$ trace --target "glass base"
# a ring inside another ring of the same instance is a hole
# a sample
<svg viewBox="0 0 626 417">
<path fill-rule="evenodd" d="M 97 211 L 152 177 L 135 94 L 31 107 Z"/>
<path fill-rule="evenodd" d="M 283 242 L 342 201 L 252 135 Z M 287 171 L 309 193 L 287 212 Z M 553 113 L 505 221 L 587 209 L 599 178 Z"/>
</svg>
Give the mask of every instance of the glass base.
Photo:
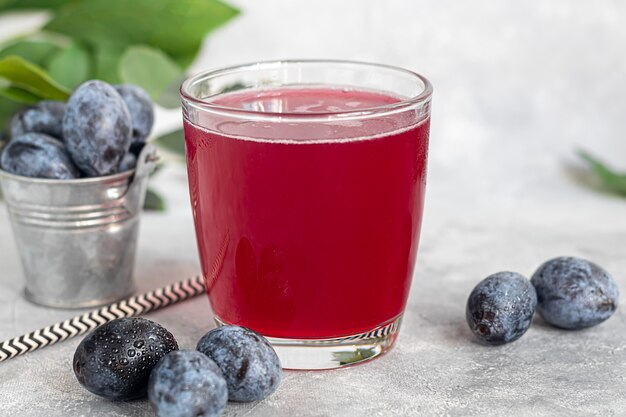
<svg viewBox="0 0 626 417">
<path fill-rule="evenodd" d="M 299 370 L 311 370 L 334 369 L 357 364 L 371 360 L 390 350 L 396 340 L 402 317 L 402 314 L 392 322 L 363 333 L 338 338 L 324 339 L 293 339 L 266 337 L 274 348 L 284 369 Z M 227 324 L 216 316 L 215 321 L 220 326 Z"/>
</svg>

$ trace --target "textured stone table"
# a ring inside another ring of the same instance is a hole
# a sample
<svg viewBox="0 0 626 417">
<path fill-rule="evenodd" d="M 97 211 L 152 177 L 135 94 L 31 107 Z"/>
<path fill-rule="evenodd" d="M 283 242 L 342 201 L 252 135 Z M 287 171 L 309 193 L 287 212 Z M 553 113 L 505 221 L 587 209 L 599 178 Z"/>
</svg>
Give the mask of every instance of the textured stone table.
<svg viewBox="0 0 626 417">
<path fill-rule="evenodd" d="M 626 28 L 622 23 L 626 8 L 623 4 L 561 0 L 549 2 L 374 1 L 258 2 L 250 0 L 238 2 L 246 14 L 211 38 L 195 68 L 283 57 L 328 57 L 373 60 L 415 68 L 430 76 L 435 86 L 428 193 L 418 262 L 405 320 L 395 349 L 378 360 L 353 368 L 324 372 L 287 372 L 278 393 L 257 404 L 228 404 L 226 416 L 564 415 L 622 415 L 626 410 L 626 318 L 623 301 L 614 317 L 598 327 L 580 332 L 558 331 L 537 320 L 525 336 L 511 345 L 492 348 L 475 344 L 464 321 L 465 298 L 476 282 L 492 272 L 507 269 L 530 275 L 543 260 L 566 253 L 591 258 L 612 272 L 626 295 L 626 201 L 587 187 L 571 167 L 575 147 L 585 146 L 626 171 L 626 52 Z M 147 402 L 111 403 L 93 396 L 77 385 L 70 366 L 77 339 L 0 364 L 0 416 L 152 416 Z M 152 184 L 167 197 L 169 208 L 165 214 L 146 213 L 142 219 L 136 275 L 141 292 L 197 273 L 198 263 L 183 166 L 171 165 L 157 176 Z M 20 267 L 4 206 L 0 208 L 0 340 L 73 316 L 74 312 L 39 308 L 23 300 Z M 198 337 L 213 325 L 208 302 L 202 297 L 149 315 L 173 331 L 184 348 L 193 347 Z M 279 17 L 280 25 L 268 24 Z"/>
</svg>

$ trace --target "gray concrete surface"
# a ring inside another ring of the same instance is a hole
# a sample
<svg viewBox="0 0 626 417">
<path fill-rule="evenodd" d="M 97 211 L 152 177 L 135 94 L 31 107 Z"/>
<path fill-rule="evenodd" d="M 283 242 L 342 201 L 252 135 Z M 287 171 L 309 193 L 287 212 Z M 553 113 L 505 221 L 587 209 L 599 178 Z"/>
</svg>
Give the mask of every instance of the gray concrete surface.
<svg viewBox="0 0 626 417">
<path fill-rule="evenodd" d="M 580 332 L 559 331 L 543 324 L 538 318 L 524 338 L 506 347 L 484 347 L 473 341 L 464 321 L 465 299 L 476 282 L 492 272 L 509 269 L 529 275 L 544 259 L 564 254 L 588 257 L 611 271 L 626 295 L 626 200 L 583 186 L 572 168 L 574 148 L 586 147 L 626 171 L 626 25 L 626 4 L 617 1 L 595 2 L 560 0 L 543 2 L 437 1 L 244 1 L 237 2 L 246 12 L 240 19 L 210 38 L 195 69 L 265 59 L 288 57 L 328 57 L 372 60 L 414 68 L 429 76 L 435 85 L 428 192 L 421 245 L 407 313 L 396 348 L 378 360 L 354 368 L 324 372 L 287 372 L 279 390 L 267 400 L 253 404 L 228 404 L 225 416 L 463 416 L 467 415 L 608 416 L 626 415 L 626 319 L 623 301 L 614 317 L 600 326 Z M 71 358 L 78 339 L 0 364 L 0 416 L 150 416 L 148 402 L 111 403 L 92 396 L 77 384 L 71 370 Z M 199 269 L 183 167 L 171 165 L 152 182 L 168 199 L 169 208 L 166 214 L 145 213 L 141 230 L 136 277 L 142 291 L 194 274 Z M 21 295 L 22 277 L 4 206 L 0 209 L 0 339 L 11 337 L 71 316 L 73 312 L 49 310 L 30 305 Z M 172 330 L 184 347 L 192 347 L 199 336 L 213 325 L 207 299 L 200 298 L 148 315 Z"/>
</svg>

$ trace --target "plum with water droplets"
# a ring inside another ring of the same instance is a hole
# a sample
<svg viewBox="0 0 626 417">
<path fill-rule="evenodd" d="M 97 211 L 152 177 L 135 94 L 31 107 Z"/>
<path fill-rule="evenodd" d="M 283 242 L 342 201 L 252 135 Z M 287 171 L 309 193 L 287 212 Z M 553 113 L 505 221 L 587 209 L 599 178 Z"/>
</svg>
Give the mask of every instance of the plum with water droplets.
<svg viewBox="0 0 626 417">
<path fill-rule="evenodd" d="M 159 324 L 143 318 L 123 318 L 111 321 L 97 328 L 85 337 L 76 350 L 73 361 L 73 369 L 78 380 L 86 389 L 95 394 L 111 400 L 128 400 L 142 397 L 146 395 L 149 376 L 154 366 L 168 353 L 178 349 L 177 343 L 172 334 Z"/>
</svg>

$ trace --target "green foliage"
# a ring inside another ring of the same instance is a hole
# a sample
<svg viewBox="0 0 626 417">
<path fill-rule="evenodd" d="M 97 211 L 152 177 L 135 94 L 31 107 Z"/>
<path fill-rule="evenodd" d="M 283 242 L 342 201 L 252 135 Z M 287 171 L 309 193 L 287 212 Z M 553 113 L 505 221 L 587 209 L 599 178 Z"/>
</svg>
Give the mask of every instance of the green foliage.
<svg viewBox="0 0 626 417">
<path fill-rule="evenodd" d="M 121 80 L 118 69 L 119 65 L 124 49 L 123 47 L 114 45 L 106 44 L 108 45 L 100 45 L 94 48 L 95 73 L 94 77 L 108 82 L 114 84 L 121 83 Z"/>
<path fill-rule="evenodd" d="M 42 99 L 59 100 L 66 100 L 69 96 L 70 91 L 56 82 L 40 67 L 27 61 L 20 57 L 15 55 L 11 55 L 0 60 L 0 78 L 5 80 L 4 85 L 0 87 L 5 93 L 5 97 L 10 97 L 14 98 L 20 96 L 19 90 L 23 91 L 22 97 L 28 96 L 29 93 Z M 6 94 L 8 88 L 12 93 Z"/>
<path fill-rule="evenodd" d="M 89 53 L 85 48 L 78 44 L 74 43 L 65 49 L 61 50 L 52 57 L 48 65 L 50 76 L 61 84 L 72 89 L 76 87 L 91 76 L 91 65 Z"/>
<path fill-rule="evenodd" d="M 119 64 L 119 75 L 123 83 L 141 85 L 145 89 L 154 101 L 158 100 L 163 94 L 168 86 L 179 79 L 182 72 L 181 68 L 175 63 L 164 53 L 160 50 L 145 46 L 129 47 L 124 53 Z"/>
<path fill-rule="evenodd" d="M 243 84 L 239 82 L 237 82 L 226 87 L 221 90 L 222 95 L 224 93 L 225 93 L 237 91 L 243 89 L 247 87 Z"/>
<path fill-rule="evenodd" d="M 147 191 L 144 203 L 144 208 L 145 210 L 161 212 L 165 210 L 165 203 L 163 198 L 155 191 L 149 188 Z"/>
<path fill-rule="evenodd" d="M 340 365 L 348 365 L 360 362 L 369 358 L 373 357 L 376 353 L 370 348 L 359 348 L 352 352 L 339 352 L 333 353 L 334 359 L 339 362 Z"/>
<path fill-rule="evenodd" d="M 88 79 L 97 78 L 113 84 L 122 82 L 136 84 L 146 89 L 157 103 L 166 107 L 179 107 L 178 87 L 185 76 L 185 70 L 195 58 L 205 36 L 238 14 L 238 10 L 218 0 L 0 0 L 0 12 L 34 9 L 45 9 L 51 13 L 51 18 L 45 26 L 44 31 L 25 38 L 15 39 L 0 47 L 0 132 L 6 128 L 6 121 L 17 106 L 4 104 L 8 99 L 26 105 L 42 99 L 67 100 L 69 91 Z"/>
<path fill-rule="evenodd" d="M 177 130 L 175 131 L 155 139 L 155 142 L 157 142 L 158 146 L 176 154 L 185 157 L 185 145 L 184 134 L 183 130 Z"/>
<path fill-rule="evenodd" d="M 237 10 L 217 0 L 86 0 L 70 2 L 58 11 L 44 29 L 66 35 L 76 40 L 80 40 L 94 47 L 113 44 L 125 47 L 132 45 L 146 45 L 163 51 L 182 67 L 186 67 L 193 61 L 206 34 L 223 24 L 237 14 Z"/>
<path fill-rule="evenodd" d="M 578 155 L 588 163 L 599 182 L 609 191 L 619 195 L 626 196 L 626 173 L 618 173 L 585 151 L 579 149 Z"/>
<path fill-rule="evenodd" d="M 32 104 L 36 103 L 40 101 L 40 97 L 27 91 L 13 86 L 5 81 L 0 81 L 0 95 L 7 99 L 11 100 L 17 103 L 28 104 Z"/>
<path fill-rule="evenodd" d="M 13 114 L 21 108 L 22 104 L 4 97 L 0 95 L 0 141 L 2 137 L 3 126 L 7 126 Z M 2 91 L 1 87 L 0 91 Z"/>
<path fill-rule="evenodd" d="M 0 49 L 0 59 L 12 55 L 16 55 L 36 65 L 45 67 L 52 57 L 61 50 L 61 47 L 57 44 L 44 40 L 40 40 L 18 39 L 6 45 Z"/>
<path fill-rule="evenodd" d="M 158 104 L 167 107 L 179 107 L 178 87 L 185 77 L 185 70 L 195 58 L 205 36 L 237 15 L 238 10 L 218 0 L 0 0 L 0 13 L 33 9 L 47 10 L 51 16 L 43 31 L 27 37 L 13 40 L 0 46 L 0 140 L 11 117 L 21 106 L 45 99 L 67 100 L 72 89 L 87 80 L 96 78 L 115 84 L 123 82 L 142 86 Z M 165 136 L 161 145 L 173 152 L 184 155 L 184 140 L 181 130 Z M 161 211 L 165 209 L 163 198 L 153 190 L 147 190 L 145 209 Z"/>
<path fill-rule="evenodd" d="M 10 10 L 33 9 L 55 9 L 60 7 L 74 0 L 0 0 L 0 10 Z"/>
</svg>

